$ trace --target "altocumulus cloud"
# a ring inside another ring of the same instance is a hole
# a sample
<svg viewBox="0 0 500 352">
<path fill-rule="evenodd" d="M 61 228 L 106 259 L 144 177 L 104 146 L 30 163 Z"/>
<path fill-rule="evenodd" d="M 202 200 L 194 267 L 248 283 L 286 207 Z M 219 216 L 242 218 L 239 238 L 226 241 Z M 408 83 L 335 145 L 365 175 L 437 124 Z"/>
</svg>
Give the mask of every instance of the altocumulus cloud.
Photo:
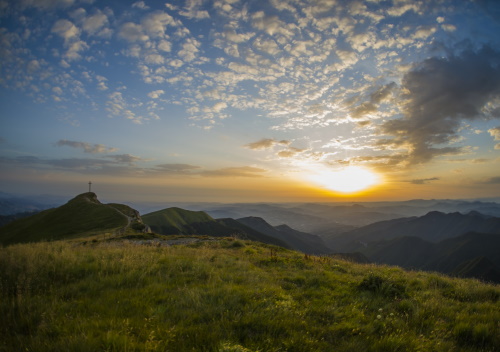
<svg viewBox="0 0 500 352">
<path fill-rule="evenodd" d="M 498 108 L 494 101 L 500 98 L 500 52 L 486 46 L 477 51 L 467 50 L 458 55 L 452 55 L 447 58 L 431 58 L 423 61 L 404 76 L 402 84 L 401 104 L 404 117 L 385 122 L 381 127 L 381 133 L 392 137 L 380 140 L 378 144 L 384 148 L 406 150 L 406 162 L 411 165 L 428 162 L 437 156 L 462 153 L 464 149 L 458 146 L 438 147 L 444 144 L 449 145 L 453 143 L 462 124 L 466 120 L 491 119 Z"/>
<path fill-rule="evenodd" d="M 493 137 L 495 141 L 500 141 L 500 127 L 496 127 L 488 130 L 488 133 Z M 500 143 L 497 143 L 494 148 L 496 149 L 500 149 Z"/>
</svg>

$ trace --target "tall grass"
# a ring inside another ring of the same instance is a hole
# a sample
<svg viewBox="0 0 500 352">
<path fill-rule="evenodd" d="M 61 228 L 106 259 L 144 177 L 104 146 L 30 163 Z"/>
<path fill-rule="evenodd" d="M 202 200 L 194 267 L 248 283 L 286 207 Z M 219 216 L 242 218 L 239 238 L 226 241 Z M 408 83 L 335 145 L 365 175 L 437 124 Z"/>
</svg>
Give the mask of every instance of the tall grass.
<svg viewBox="0 0 500 352">
<path fill-rule="evenodd" d="M 500 313 L 499 306 L 500 288 L 473 280 L 454 279 L 434 274 L 404 271 L 397 268 L 355 264 L 334 259 L 305 256 L 295 252 L 246 241 L 226 239 L 172 247 L 139 246 L 131 242 L 103 242 L 82 244 L 63 242 L 16 245 L 0 249 L 0 351 L 440 351 L 500 351 Z"/>
</svg>

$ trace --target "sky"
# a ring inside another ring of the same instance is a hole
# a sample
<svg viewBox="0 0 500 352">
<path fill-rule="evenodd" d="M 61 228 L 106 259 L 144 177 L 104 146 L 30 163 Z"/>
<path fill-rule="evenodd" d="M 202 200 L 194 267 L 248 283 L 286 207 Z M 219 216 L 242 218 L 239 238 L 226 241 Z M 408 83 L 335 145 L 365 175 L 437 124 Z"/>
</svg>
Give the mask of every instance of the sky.
<svg viewBox="0 0 500 352">
<path fill-rule="evenodd" d="M 107 199 L 121 201 L 259 202 L 364 201 L 453 198 L 462 199 L 500 197 L 500 1 L 376 0 L 357 1 L 335 0 L 197 0 L 175 1 L 75 0 L 0 0 L 0 191 L 19 194 L 75 195 L 87 191 L 90 180 L 93 191 Z"/>
</svg>

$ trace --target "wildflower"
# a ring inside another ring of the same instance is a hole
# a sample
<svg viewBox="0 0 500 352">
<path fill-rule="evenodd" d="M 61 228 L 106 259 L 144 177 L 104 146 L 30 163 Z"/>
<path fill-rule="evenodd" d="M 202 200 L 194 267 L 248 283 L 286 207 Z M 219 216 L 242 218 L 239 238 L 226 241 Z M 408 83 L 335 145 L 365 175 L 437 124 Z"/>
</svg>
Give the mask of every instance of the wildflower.
<svg viewBox="0 0 500 352">
<path fill-rule="evenodd" d="M 381 315 L 377 315 L 377 319 L 381 319 L 383 317 Z"/>
</svg>

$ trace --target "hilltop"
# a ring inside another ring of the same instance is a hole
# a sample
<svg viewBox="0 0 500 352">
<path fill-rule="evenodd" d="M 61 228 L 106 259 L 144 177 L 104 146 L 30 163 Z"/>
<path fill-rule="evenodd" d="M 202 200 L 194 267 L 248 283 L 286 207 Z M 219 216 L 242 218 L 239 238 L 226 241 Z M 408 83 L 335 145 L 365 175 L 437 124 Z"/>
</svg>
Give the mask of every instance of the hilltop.
<svg viewBox="0 0 500 352">
<path fill-rule="evenodd" d="M 16 243 L 65 239 L 79 237 L 91 236 L 106 233 L 114 234 L 122 232 L 130 226 L 140 229 L 145 229 L 140 216 L 137 211 L 125 205 L 119 204 L 102 204 L 97 198 L 96 193 L 88 192 L 79 195 L 72 199 L 62 206 L 42 211 L 32 216 L 16 220 L 0 228 L 0 243 L 5 245 Z"/>
</svg>

